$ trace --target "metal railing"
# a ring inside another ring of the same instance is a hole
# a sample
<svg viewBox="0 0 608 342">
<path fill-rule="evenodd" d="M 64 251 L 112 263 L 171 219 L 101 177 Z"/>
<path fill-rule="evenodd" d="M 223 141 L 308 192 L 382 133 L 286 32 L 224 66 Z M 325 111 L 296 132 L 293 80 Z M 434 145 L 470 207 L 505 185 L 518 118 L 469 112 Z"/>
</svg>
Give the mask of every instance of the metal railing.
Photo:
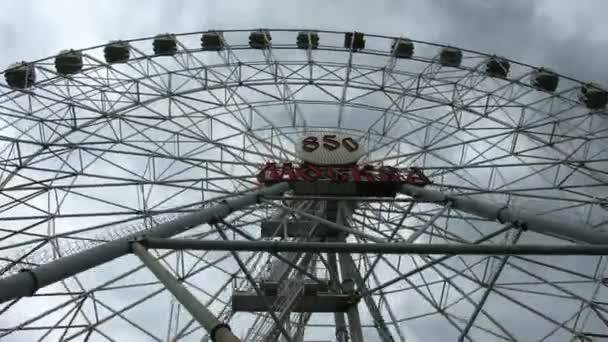
<svg viewBox="0 0 608 342">
<path fill-rule="evenodd" d="M 79 235 L 77 239 L 72 238 L 68 235 L 51 238 L 46 244 L 32 252 L 31 249 L 22 249 L 17 253 L 10 257 L 0 257 L 5 260 L 0 261 L 0 277 L 8 276 L 19 272 L 25 268 L 29 268 L 44 264 L 59 258 L 75 254 L 82 251 L 102 244 L 111 241 L 117 240 L 133 234 L 140 233 L 156 225 L 173 220 L 181 216 L 189 214 L 190 213 L 173 213 L 161 214 L 151 217 L 147 217 L 143 220 L 138 222 L 121 224 L 109 228 L 90 236 L 83 235 Z"/>
</svg>

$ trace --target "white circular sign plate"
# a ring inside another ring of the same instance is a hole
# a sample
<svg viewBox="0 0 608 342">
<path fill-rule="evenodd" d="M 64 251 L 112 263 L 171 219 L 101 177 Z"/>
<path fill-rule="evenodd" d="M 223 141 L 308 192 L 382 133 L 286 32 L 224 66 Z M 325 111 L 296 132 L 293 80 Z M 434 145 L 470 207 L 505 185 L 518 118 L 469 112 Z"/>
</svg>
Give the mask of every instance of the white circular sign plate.
<svg viewBox="0 0 608 342">
<path fill-rule="evenodd" d="M 366 151 L 353 136 L 347 134 L 331 132 L 310 132 L 303 135 L 297 140 L 295 148 L 296 153 L 302 161 L 318 165 L 341 165 L 356 164 L 359 159 L 365 155 Z"/>
</svg>

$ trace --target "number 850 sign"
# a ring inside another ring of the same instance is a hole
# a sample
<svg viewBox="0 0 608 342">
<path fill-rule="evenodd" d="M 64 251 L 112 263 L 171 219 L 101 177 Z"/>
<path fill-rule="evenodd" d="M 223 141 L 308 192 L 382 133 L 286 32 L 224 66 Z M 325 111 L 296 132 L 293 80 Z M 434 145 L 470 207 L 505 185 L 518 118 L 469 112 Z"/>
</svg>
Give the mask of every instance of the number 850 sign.
<svg viewBox="0 0 608 342">
<path fill-rule="evenodd" d="M 302 140 L 302 150 L 306 152 L 313 152 L 322 147 L 324 149 L 330 151 L 338 150 L 341 146 L 349 152 L 356 152 L 359 148 L 359 144 L 355 140 L 350 137 L 347 137 L 339 139 L 336 135 L 323 135 L 322 137 L 312 136 L 307 137 Z"/>
</svg>

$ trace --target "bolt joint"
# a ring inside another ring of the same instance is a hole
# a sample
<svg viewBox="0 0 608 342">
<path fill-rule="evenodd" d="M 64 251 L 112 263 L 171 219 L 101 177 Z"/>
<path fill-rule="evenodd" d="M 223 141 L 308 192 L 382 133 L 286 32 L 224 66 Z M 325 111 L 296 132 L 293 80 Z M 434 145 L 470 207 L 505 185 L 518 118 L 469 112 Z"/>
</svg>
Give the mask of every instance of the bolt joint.
<svg viewBox="0 0 608 342">
<path fill-rule="evenodd" d="M 218 341 L 217 336 L 216 336 L 218 333 L 220 329 L 224 328 L 229 330 L 230 332 L 231 330 L 231 329 L 229 325 L 225 323 L 221 323 L 212 328 L 209 334 L 211 338 L 212 341 L 214 342 Z"/>
<path fill-rule="evenodd" d="M 29 275 L 31 277 L 32 281 L 32 286 L 31 290 L 28 295 L 28 296 L 32 296 L 37 292 L 40 287 L 38 278 L 34 271 L 30 269 L 25 268 L 18 271 L 21 273 L 25 273 Z"/>
</svg>

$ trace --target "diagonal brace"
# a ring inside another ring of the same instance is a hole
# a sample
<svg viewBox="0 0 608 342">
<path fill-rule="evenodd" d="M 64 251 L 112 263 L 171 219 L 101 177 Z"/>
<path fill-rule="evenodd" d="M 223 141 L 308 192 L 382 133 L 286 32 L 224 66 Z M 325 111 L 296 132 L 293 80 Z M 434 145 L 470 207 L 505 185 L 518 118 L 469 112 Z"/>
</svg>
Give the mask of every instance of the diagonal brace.
<svg viewBox="0 0 608 342">
<path fill-rule="evenodd" d="M 40 288 L 75 275 L 130 253 L 132 241 L 148 237 L 155 238 L 167 238 L 181 233 L 199 225 L 227 216 L 234 211 L 260 202 L 260 198 L 265 195 L 276 195 L 285 192 L 290 187 L 285 183 L 281 183 L 256 191 L 250 192 L 236 198 L 225 200 L 218 204 L 158 225 L 144 232 L 129 235 L 121 239 L 109 242 L 51 262 L 30 270 L 27 270 L 0 280 L 0 303 L 24 296 L 31 296 Z"/>
</svg>

